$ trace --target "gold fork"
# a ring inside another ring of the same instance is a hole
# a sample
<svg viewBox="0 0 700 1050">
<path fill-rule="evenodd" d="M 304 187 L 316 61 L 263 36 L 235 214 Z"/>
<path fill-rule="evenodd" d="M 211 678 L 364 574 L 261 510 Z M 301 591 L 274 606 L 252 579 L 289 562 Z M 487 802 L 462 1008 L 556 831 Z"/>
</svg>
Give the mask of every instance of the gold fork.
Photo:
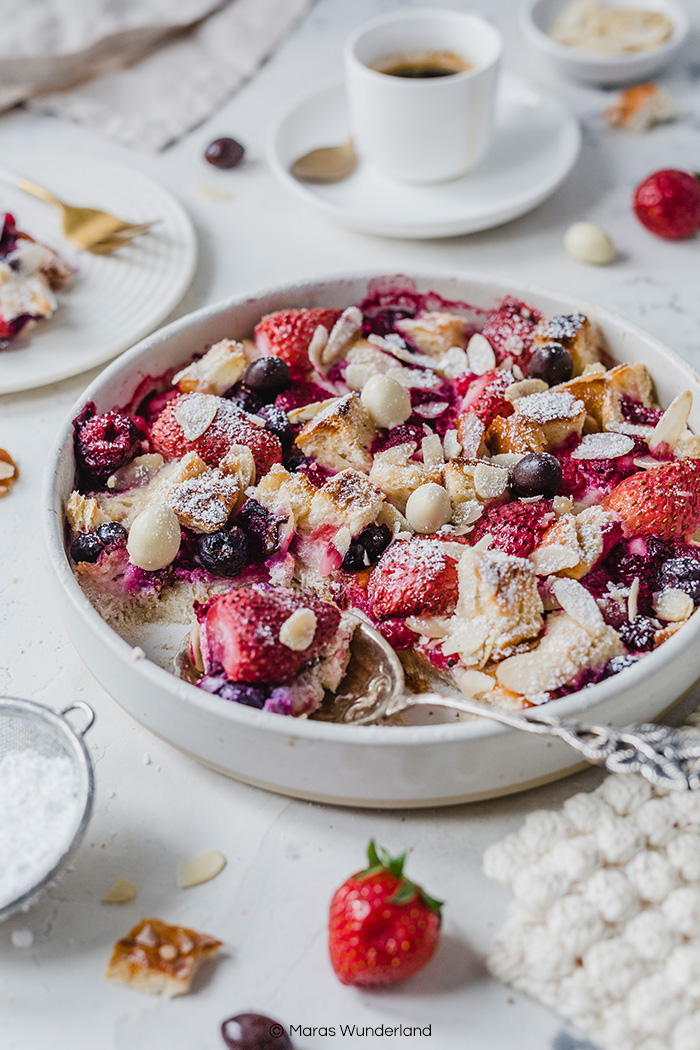
<svg viewBox="0 0 700 1050">
<path fill-rule="evenodd" d="M 62 216 L 63 232 L 69 242 L 79 249 L 99 254 L 108 254 L 130 243 L 135 237 L 143 235 L 158 221 L 142 223 L 129 223 L 101 210 L 89 208 L 76 207 L 63 202 L 43 187 L 26 178 L 0 168 L 0 179 L 60 209 Z"/>
</svg>

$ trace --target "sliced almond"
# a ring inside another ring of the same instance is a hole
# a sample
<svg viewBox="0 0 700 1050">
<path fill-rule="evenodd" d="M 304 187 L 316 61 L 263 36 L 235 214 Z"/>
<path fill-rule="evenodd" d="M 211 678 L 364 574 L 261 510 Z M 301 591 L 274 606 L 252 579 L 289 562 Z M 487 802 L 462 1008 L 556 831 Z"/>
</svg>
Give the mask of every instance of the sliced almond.
<svg viewBox="0 0 700 1050">
<path fill-rule="evenodd" d="M 118 878 L 100 900 L 104 903 L 123 903 L 131 900 L 137 895 L 137 889 L 135 885 L 129 881 L 123 878 Z"/>
<path fill-rule="evenodd" d="M 496 365 L 496 360 L 494 351 L 487 339 L 482 335 L 478 333 L 471 337 L 467 346 L 467 353 L 470 370 L 478 375 L 482 375 L 494 369 Z"/>
<path fill-rule="evenodd" d="M 308 347 L 308 355 L 310 362 L 316 371 L 323 375 L 326 369 L 323 360 L 323 352 L 328 341 L 328 332 L 324 325 L 318 325 L 315 329 Z"/>
<path fill-rule="evenodd" d="M 477 551 L 482 552 L 488 550 L 493 542 L 493 536 L 489 533 L 485 533 L 471 549 L 473 551 Z"/>
<path fill-rule="evenodd" d="M 484 506 L 476 500 L 466 500 L 453 506 L 453 511 L 451 521 L 453 525 L 459 528 L 463 528 L 473 525 L 481 516 L 484 510 Z"/>
<path fill-rule="evenodd" d="M 512 403 L 519 398 L 530 394 L 541 393 L 548 389 L 548 384 L 542 380 L 538 379 L 523 379 L 509 385 L 504 392 L 504 399 Z"/>
<path fill-rule="evenodd" d="M 210 850 L 180 864 L 177 870 L 177 884 L 179 888 L 186 889 L 206 882 L 217 876 L 227 864 L 226 859 L 220 851 Z"/>
<path fill-rule="evenodd" d="M 458 437 L 456 429 L 448 429 L 445 433 L 443 440 L 444 457 L 447 460 L 455 458 L 459 456 L 462 450 Z"/>
<path fill-rule="evenodd" d="M 293 651 L 305 651 L 312 643 L 317 629 L 317 617 L 311 608 L 301 608 L 296 610 L 285 620 L 280 629 L 279 639 L 282 644 Z"/>
<path fill-rule="evenodd" d="M 193 393 L 187 395 L 179 401 L 174 411 L 175 419 L 182 429 L 186 441 L 195 441 L 204 434 L 214 420 L 216 416 L 220 402 L 219 398 L 213 395 L 200 393 Z"/>
<path fill-rule="evenodd" d="M 441 467 L 445 462 L 443 445 L 438 434 L 433 433 L 425 436 L 422 440 L 421 447 L 423 458 L 423 463 L 430 469 Z"/>
<path fill-rule="evenodd" d="M 287 414 L 289 420 L 293 423 L 306 422 L 311 420 L 322 411 L 338 401 L 339 397 L 331 397 L 321 401 L 311 403 L 289 411 Z"/>
<path fill-rule="evenodd" d="M 554 581 L 552 587 L 553 593 L 565 612 L 591 635 L 597 635 L 605 625 L 602 614 L 593 596 L 576 579 L 562 578 Z"/>
<path fill-rule="evenodd" d="M 325 366 L 331 365 L 342 359 L 349 345 L 361 332 L 363 321 L 362 311 L 356 306 L 352 306 L 344 310 L 331 331 L 321 357 L 322 361 Z"/>
<path fill-rule="evenodd" d="M 500 453 L 491 457 L 491 464 L 508 468 L 510 470 L 526 455 L 523 453 Z"/>
<path fill-rule="evenodd" d="M 693 398 L 690 390 L 686 390 L 677 396 L 671 403 L 665 411 L 654 428 L 649 441 L 649 448 L 653 452 L 663 445 L 673 448 L 684 430 L 692 407 Z"/>
<path fill-rule="evenodd" d="M 630 591 L 628 597 L 628 620 L 633 621 L 638 617 L 638 603 L 640 584 L 640 577 L 635 577 L 630 587 Z"/>
<path fill-rule="evenodd" d="M 687 620 L 694 610 L 694 603 L 690 595 L 677 588 L 670 588 L 653 595 L 653 609 L 657 616 L 662 620 L 675 623 Z"/>
</svg>

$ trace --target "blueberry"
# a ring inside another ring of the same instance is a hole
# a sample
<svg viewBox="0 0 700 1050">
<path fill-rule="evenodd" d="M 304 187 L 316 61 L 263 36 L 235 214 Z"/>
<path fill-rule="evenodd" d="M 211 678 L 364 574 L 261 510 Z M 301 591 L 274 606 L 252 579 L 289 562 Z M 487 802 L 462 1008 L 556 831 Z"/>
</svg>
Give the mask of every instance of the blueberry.
<svg viewBox="0 0 700 1050">
<path fill-rule="evenodd" d="M 70 552 L 71 556 L 76 563 L 84 562 L 95 563 L 104 549 L 104 545 L 101 539 L 95 533 L 86 533 L 78 536 L 70 545 Z"/>
<path fill-rule="evenodd" d="M 341 568 L 347 572 L 354 573 L 359 572 L 368 567 L 369 563 L 367 559 L 366 551 L 359 539 L 353 539 L 341 563 Z"/>
<path fill-rule="evenodd" d="M 371 564 L 376 563 L 387 548 L 391 542 L 392 534 L 390 528 L 385 524 L 378 525 L 372 524 L 367 526 L 359 536 L 359 540 L 366 551 Z"/>
<path fill-rule="evenodd" d="M 686 555 L 673 558 L 663 563 L 659 569 L 660 590 L 672 587 L 683 591 L 689 595 L 697 605 L 700 601 L 700 561 L 691 556 Z"/>
<path fill-rule="evenodd" d="M 293 1050 L 293 1045 L 284 1027 L 273 1019 L 264 1016 L 251 1013 L 245 1013 L 226 1019 L 221 1026 L 222 1037 L 229 1050 Z"/>
<path fill-rule="evenodd" d="M 264 687 L 242 683 L 236 683 L 226 682 L 218 689 L 218 694 L 222 699 L 259 709 L 263 707 L 268 697 L 268 690 Z"/>
<path fill-rule="evenodd" d="M 243 530 L 248 538 L 250 554 L 253 560 L 263 560 L 278 549 L 278 521 L 264 506 L 254 499 L 249 499 L 242 507 L 236 519 L 236 525 Z"/>
<path fill-rule="evenodd" d="M 227 400 L 236 405 L 243 411 L 253 414 L 258 414 L 259 410 L 263 407 L 263 403 L 259 397 L 252 391 L 238 384 L 227 396 Z"/>
<path fill-rule="evenodd" d="M 265 421 L 265 429 L 269 431 L 277 437 L 282 445 L 283 449 L 291 448 L 294 441 L 294 429 L 288 418 L 287 414 L 283 410 L 278 408 L 273 405 L 264 405 L 257 414 L 261 416 Z"/>
<path fill-rule="evenodd" d="M 628 650 L 635 652 L 649 651 L 653 648 L 655 631 L 656 629 L 651 619 L 639 615 L 635 620 L 623 623 L 618 630 L 621 639 Z"/>
<path fill-rule="evenodd" d="M 211 142 L 205 152 L 205 159 L 213 166 L 224 169 L 230 169 L 239 165 L 243 159 L 245 151 L 243 146 L 233 138 L 227 137 L 221 137 Z"/>
<path fill-rule="evenodd" d="M 519 461 L 512 469 L 510 483 L 511 490 L 514 495 L 521 498 L 525 497 L 544 496 L 548 498 L 554 497 L 558 492 L 562 482 L 562 469 L 558 460 L 552 455 L 548 453 L 531 453 Z"/>
<path fill-rule="evenodd" d="M 237 576 L 246 566 L 249 558 L 249 543 L 246 535 L 241 528 L 234 527 L 229 530 L 222 530 L 212 533 L 199 536 L 197 540 L 197 554 L 199 562 L 214 575 L 228 578 Z"/>
<path fill-rule="evenodd" d="M 96 531 L 97 536 L 105 546 L 114 548 L 125 545 L 128 534 L 126 529 L 120 523 L 113 521 L 102 524 Z"/>
<path fill-rule="evenodd" d="M 542 345 L 535 350 L 531 358 L 528 372 L 529 378 L 537 378 L 543 380 L 551 386 L 566 382 L 572 378 L 573 372 L 573 360 L 569 351 L 560 344 L 552 342 Z"/>
<path fill-rule="evenodd" d="M 248 365 L 242 377 L 243 384 L 250 389 L 261 395 L 265 395 L 267 400 L 272 400 L 280 393 L 288 388 L 291 383 L 291 378 L 289 368 L 286 362 L 280 358 L 272 355 L 268 355 L 259 358 Z"/>
</svg>

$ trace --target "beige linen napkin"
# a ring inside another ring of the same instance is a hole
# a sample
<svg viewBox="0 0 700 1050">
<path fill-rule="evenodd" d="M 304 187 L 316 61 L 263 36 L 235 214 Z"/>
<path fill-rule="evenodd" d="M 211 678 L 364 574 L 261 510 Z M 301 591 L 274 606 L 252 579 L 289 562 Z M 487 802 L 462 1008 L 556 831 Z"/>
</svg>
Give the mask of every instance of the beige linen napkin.
<svg viewBox="0 0 700 1050">
<path fill-rule="evenodd" d="M 32 0 L 20 7 L 12 0 L 0 0 L 0 16 L 5 15 L 0 42 L 0 110 L 24 101 L 34 108 L 77 121 L 124 145 L 159 150 L 205 119 L 258 67 L 314 0 L 218 0 L 133 0 L 93 0 L 79 5 L 73 0 Z"/>
</svg>

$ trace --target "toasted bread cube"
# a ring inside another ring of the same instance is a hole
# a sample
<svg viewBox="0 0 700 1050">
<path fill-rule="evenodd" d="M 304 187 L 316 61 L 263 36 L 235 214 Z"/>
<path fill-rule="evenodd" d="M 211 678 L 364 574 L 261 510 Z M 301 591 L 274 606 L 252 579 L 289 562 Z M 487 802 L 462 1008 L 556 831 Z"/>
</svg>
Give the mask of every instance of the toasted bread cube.
<svg viewBox="0 0 700 1050">
<path fill-rule="evenodd" d="M 567 392 L 584 403 L 587 412 L 601 429 L 623 422 L 622 399 L 627 398 L 638 401 L 645 407 L 655 407 L 651 379 L 644 365 L 640 363 L 625 363 L 614 367 L 608 371 L 602 369 L 588 372 L 554 388 L 555 391 Z"/>
<path fill-rule="evenodd" d="M 442 647 L 446 656 L 456 652 L 467 667 L 483 668 L 489 661 L 501 659 L 513 646 L 537 637 L 543 626 L 543 605 L 539 594 L 535 569 L 529 560 L 508 555 L 498 551 L 481 551 L 467 547 L 460 559 L 458 568 L 459 584 L 459 599 L 455 615 L 450 622 L 451 634 Z"/>
<path fill-rule="evenodd" d="M 200 392 L 221 396 L 239 380 L 248 363 L 242 343 L 225 338 L 212 346 L 202 358 L 193 362 L 173 377 L 173 383 L 181 392 Z"/>
<path fill-rule="evenodd" d="M 376 431 L 358 394 L 353 392 L 336 399 L 305 425 L 295 440 L 297 445 L 305 454 L 314 458 L 321 466 L 339 471 L 349 467 L 368 473 L 373 463 L 369 450 Z"/>
<path fill-rule="evenodd" d="M 602 666 L 615 656 L 623 655 L 626 651 L 617 633 L 613 628 L 603 624 L 597 633 L 592 634 L 564 611 L 550 613 L 547 618 L 547 629 L 536 648 L 530 652 L 510 656 L 501 662 L 496 671 L 499 682 L 507 688 L 528 697 L 554 690 L 575 680 L 583 669 Z"/>
<path fill-rule="evenodd" d="M 126 984 L 138 990 L 151 994 L 161 994 L 168 998 L 185 994 L 189 991 L 192 978 L 202 962 L 216 954 L 222 942 L 206 934 L 199 933 L 191 929 L 166 923 L 158 919 L 150 918 L 141 920 L 126 936 L 115 943 L 106 973 L 108 979 Z"/>
<path fill-rule="evenodd" d="M 425 464 L 411 458 L 416 448 L 415 443 L 409 442 L 385 450 L 376 454 L 369 475 L 371 482 L 384 493 L 395 507 L 403 514 L 408 499 L 412 492 L 420 486 L 429 482 L 441 483 L 442 475 L 441 467 L 430 468 Z"/>
<path fill-rule="evenodd" d="M 279 464 L 275 464 L 260 481 L 254 492 L 254 498 L 272 512 L 288 518 L 292 515 L 295 527 L 303 527 L 308 521 L 312 500 L 318 490 L 305 474 L 299 473 L 291 473 Z"/>
<path fill-rule="evenodd" d="M 547 449 L 556 449 L 562 446 L 572 434 L 581 435 L 586 417 L 586 409 L 584 403 L 567 392 L 552 391 L 538 393 L 517 399 L 514 405 L 514 418 L 538 426 L 543 432 Z"/>
<path fill-rule="evenodd" d="M 403 335 L 407 336 L 419 351 L 430 357 L 439 357 L 448 351 L 453 346 L 464 348 L 467 343 L 467 322 L 457 315 L 447 312 L 424 312 L 416 318 L 405 318 L 397 321 L 396 326 Z"/>
<path fill-rule="evenodd" d="M 495 418 L 486 432 L 486 444 L 493 455 L 512 454 L 519 454 L 524 455 L 534 452 L 540 452 L 546 450 L 547 442 L 543 429 L 532 420 L 513 415 L 507 418 L 500 416 Z"/>
<path fill-rule="evenodd" d="M 384 495 L 379 492 L 366 475 L 351 468 L 340 472 L 325 482 L 313 495 L 309 517 L 309 527 L 313 529 L 328 524 L 347 528 L 352 536 L 356 536 L 369 524 L 374 521 L 385 499 Z"/>
<path fill-rule="evenodd" d="M 637 133 L 645 132 L 655 125 L 669 121 L 675 118 L 678 112 L 674 103 L 668 94 L 658 83 L 644 83 L 635 85 L 623 91 L 617 100 L 604 111 L 605 121 L 611 126 Z"/>
<path fill-rule="evenodd" d="M 575 376 L 580 375 L 586 366 L 601 360 L 597 332 L 585 315 L 577 313 L 570 315 L 561 315 L 550 318 L 543 318 L 535 328 L 533 336 L 536 347 L 552 342 L 556 342 L 564 346 L 572 356 Z"/>
<path fill-rule="evenodd" d="M 443 467 L 443 484 L 447 491 L 453 505 L 463 502 L 477 499 L 477 495 L 474 480 L 474 472 L 476 464 L 462 457 L 458 457 L 447 462 Z"/>
<path fill-rule="evenodd" d="M 236 478 L 215 469 L 169 487 L 167 491 L 167 500 L 182 525 L 199 533 L 213 533 L 223 528 L 238 500 L 240 489 Z"/>
<path fill-rule="evenodd" d="M 73 531 L 81 533 L 93 532 L 102 524 L 109 520 L 108 516 L 101 510 L 96 499 L 84 496 L 75 489 L 68 498 L 65 509 L 67 523 Z"/>
</svg>

